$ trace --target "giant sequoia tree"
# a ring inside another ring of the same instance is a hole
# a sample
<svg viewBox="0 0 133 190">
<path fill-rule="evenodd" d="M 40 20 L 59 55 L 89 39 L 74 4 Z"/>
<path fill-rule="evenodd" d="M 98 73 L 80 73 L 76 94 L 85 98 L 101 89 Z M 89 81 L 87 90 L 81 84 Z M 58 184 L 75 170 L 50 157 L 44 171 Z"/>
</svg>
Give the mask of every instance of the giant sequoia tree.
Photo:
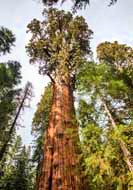
<svg viewBox="0 0 133 190">
<path fill-rule="evenodd" d="M 76 146 L 76 141 L 78 134 L 78 128 L 75 119 L 74 106 L 73 91 L 75 80 L 76 75 L 81 65 L 86 59 L 90 53 L 89 41 L 92 31 L 88 27 L 83 17 L 73 17 L 70 12 L 66 13 L 63 11 L 59 11 L 53 8 L 44 11 L 45 20 L 41 22 L 35 19 L 28 25 L 28 30 L 32 33 L 32 37 L 27 47 L 27 50 L 29 54 L 31 63 L 37 63 L 39 67 L 39 72 L 42 74 L 47 74 L 50 78 L 52 82 L 53 88 L 53 92 L 52 105 L 50 114 L 49 125 L 47 132 L 45 143 L 44 154 L 44 162 L 42 166 L 41 174 L 38 186 L 38 190 L 55 190 L 59 189 L 68 190 L 78 190 L 80 187 L 80 182 L 76 166 L 78 165 L 78 162 Z"/>
</svg>

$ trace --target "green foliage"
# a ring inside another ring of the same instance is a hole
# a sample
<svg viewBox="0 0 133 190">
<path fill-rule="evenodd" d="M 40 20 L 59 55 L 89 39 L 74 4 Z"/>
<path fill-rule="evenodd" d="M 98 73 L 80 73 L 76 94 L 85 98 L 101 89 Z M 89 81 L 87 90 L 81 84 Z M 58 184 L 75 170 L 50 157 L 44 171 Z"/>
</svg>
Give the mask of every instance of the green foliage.
<svg viewBox="0 0 133 190">
<path fill-rule="evenodd" d="M 119 122 L 124 123 L 132 119 L 132 100 L 133 96 L 132 89 L 132 80 L 130 72 L 131 74 L 133 71 L 133 67 L 131 66 L 131 62 L 127 61 L 127 65 L 122 67 L 122 70 L 117 67 L 116 65 L 116 61 L 111 58 L 111 63 L 108 61 L 107 63 L 107 59 L 101 60 L 103 53 L 101 48 L 100 60 L 102 61 L 99 63 L 90 62 L 88 63 L 86 62 L 80 70 L 77 77 L 77 81 L 76 83 L 79 90 L 83 92 L 83 91 L 89 93 L 93 98 L 94 99 L 99 99 L 103 97 L 105 99 L 108 106 L 115 120 Z M 113 56 L 112 52 L 109 47 L 104 48 L 103 46 L 103 50 L 107 56 L 107 52 L 109 53 L 109 51 L 110 49 L 112 56 Z M 119 57 L 119 64 L 121 65 L 123 58 L 120 61 L 120 55 Z M 131 70 L 129 71 L 127 75 L 127 70 Z M 119 49 L 119 54 L 121 50 L 122 49 Z M 98 48 L 100 47 L 99 45 Z M 115 53 L 114 56 L 115 58 Z M 126 54 L 125 57 L 126 59 Z"/>
<path fill-rule="evenodd" d="M 52 86 L 50 83 L 45 89 L 44 94 L 43 94 L 39 104 L 38 104 L 36 112 L 35 112 L 32 124 L 32 134 L 34 135 L 35 139 L 35 145 L 32 158 L 33 162 L 37 163 L 37 166 L 36 171 L 37 175 L 39 175 L 39 171 L 41 162 L 43 158 L 44 143 L 45 133 L 47 129 L 49 120 L 49 116 L 51 108 L 52 100 L 52 95 L 53 89 L 52 91 Z"/>
<path fill-rule="evenodd" d="M 131 66 L 131 62 L 133 58 L 132 52 L 133 54 L 133 49 L 130 47 L 124 44 L 120 44 L 116 41 L 112 43 L 111 42 L 107 42 L 101 43 L 102 44 L 98 45 L 97 50 L 97 55 L 100 62 L 103 62 L 107 64 L 113 64 L 117 69 L 121 71 L 122 69 L 127 68 L 130 64 Z"/>
<path fill-rule="evenodd" d="M 109 80 L 107 81 L 108 83 L 107 93 L 115 100 L 114 102 L 119 104 L 120 102 L 122 103 L 121 106 L 123 111 L 125 111 L 124 115 L 126 120 L 130 120 L 132 117 L 132 108 L 133 94 L 132 90 L 133 84 L 133 77 L 132 79 L 133 73 L 133 67 L 132 62 L 133 56 L 132 58 L 133 50 L 132 48 L 127 46 L 124 44 L 120 44 L 117 42 L 112 43 L 108 42 L 107 42 L 100 44 L 97 49 L 98 57 L 98 58 L 101 64 L 104 64 L 109 65 L 110 69 L 110 73 L 107 74 L 111 76 Z M 118 104 L 119 108 L 118 111 L 120 108 L 120 106 Z"/>
<path fill-rule="evenodd" d="M 125 158 L 122 151 L 120 146 L 119 141 L 122 140 L 130 153 L 133 154 L 132 149 L 132 134 L 133 130 L 132 123 L 132 100 L 133 96 L 132 91 L 132 78 L 130 73 L 133 73 L 132 60 L 132 48 L 125 46 L 127 45 L 118 44 L 118 42 L 110 43 L 111 42 L 106 42 L 99 45 L 97 51 L 98 55 L 99 63 L 90 62 L 86 62 L 82 65 L 81 69 L 78 74 L 76 84 L 79 91 L 84 94 L 84 98 L 80 102 L 78 109 L 78 114 L 79 122 L 81 127 L 80 132 L 81 138 L 82 160 L 83 158 L 82 166 L 88 179 L 89 189 L 95 190 L 101 190 L 105 189 L 114 190 L 132 190 L 133 177 L 125 161 Z M 108 116 L 107 111 L 103 105 L 103 99 L 110 112 L 112 117 L 116 124 L 116 128 L 112 129 L 112 124 Z"/>
<path fill-rule="evenodd" d="M 31 177 L 29 173 L 31 168 L 29 161 L 29 150 L 26 150 L 25 146 L 24 146 L 21 151 L 19 155 L 17 155 L 17 160 L 15 166 L 16 168 L 14 172 L 13 173 L 14 177 L 15 176 L 13 187 L 13 188 L 17 190 L 17 189 L 24 190 L 30 189 L 33 187 L 29 187 L 31 184 L 31 180 L 33 179 L 29 177 Z"/>
<path fill-rule="evenodd" d="M 30 149 L 22 145 L 21 138 L 18 136 L 16 136 L 16 127 L 17 113 L 19 117 L 18 107 L 22 104 L 20 103 L 22 98 L 20 95 L 21 89 L 17 88 L 21 81 L 21 71 L 20 73 L 21 66 L 19 62 L 15 61 L 9 61 L 5 63 L 0 63 L 0 189 L 5 190 L 10 190 L 8 189 L 16 190 L 20 189 L 23 190 L 32 190 L 34 182 L 34 169 L 32 166 L 30 159 Z M 14 44 L 15 38 L 11 31 L 5 28 L 1 27 L 0 30 L 0 55 L 7 53 L 10 53 L 11 48 Z M 30 91 L 27 92 L 30 93 Z M 27 98 L 27 93 L 26 96 Z"/>
<path fill-rule="evenodd" d="M 52 88 L 51 84 L 48 84 L 46 88 L 45 89 L 44 94 L 43 94 L 39 104 L 38 105 L 37 110 L 34 115 L 33 121 L 32 125 L 33 124 L 32 130 L 33 134 L 35 132 L 37 136 L 39 134 L 37 133 L 36 132 L 42 129 L 43 126 L 46 131 L 48 125 L 49 117 L 48 118 L 50 110 L 52 101 Z"/>
<path fill-rule="evenodd" d="M 11 47 L 12 46 L 13 46 L 15 41 L 15 37 L 10 30 L 4 27 L 0 27 L 0 56 L 1 54 L 10 53 Z"/>
<path fill-rule="evenodd" d="M 2 168 L 3 175 L 1 176 L 0 181 L 0 188 L 3 190 L 7 190 L 11 189 L 16 190 L 20 189 L 23 190 L 32 190 L 33 188 L 33 184 L 34 174 L 32 166 L 30 160 L 30 149 L 22 145 L 21 138 L 18 136 L 14 142 L 10 150 L 10 154 L 8 154 L 8 158 L 5 164 Z"/>
<path fill-rule="evenodd" d="M 56 9 L 51 8 L 48 10 L 44 10 L 43 15 L 45 16 L 45 20 L 41 22 L 35 19 L 28 25 L 28 30 L 32 33 L 32 37 L 27 47 L 27 51 L 30 57 L 31 57 L 30 62 L 39 64 L 39 72 L 42 74 L 46 74 L 54 79 L 58 76 L 66 76 L 67 78 L 68 72 L 72 79 L 75 75 L 75 74 L 82 64 L 86 58 L 90 54 L 90 50 L 89 41 L 93 32 L 89 28 L 83 17 L 79 16 L 73 17 L 70 12 L 66 13 L 64 11 L 60 11 Z"/>
<path fill-rule="evenodd" d="M 9 61 L 6 63 L 0 63 L 0 87 L 1 91 L 6 85 L 6 88 L 13 87 L 16 85 L 20 83 L 21 75 L 20 70 L 21 66 L 19 62 L 15 61 Z"/>
<path fill-rule="evenodd" d="M 120 126 L 114 130 L 112 132 L 110 129 L 94 124 L 90 124 L 88 120 L 88 124 L 82 128 L 80 129 L 80 133 L 82 156 L 82 167 L 84 171 L 84 175 L 85 175 L 89 185 L 89 189 L 95 190 L 100 189 L 98 190 L 108 189 L 113 190 L 121 188 L 123 190 L 123 189 L 127 189 L 127 190 L 131 189 L 131 184 L 133 180 L 131 173 L 130 173 L 126 164 L 124 158 L 123 154 L 118 143 L 118 139 L 123 139 L 126 143 L 128 146 L 128 148 L 131 152 L 131 140 L 132 142 L 131 126 Z M 125 131 L 130 131 L 129 133 Z M 80 126 L 82 127 L 82 123 Z M 131 136 L 129 134 L 130 132 Z"/>
<path fill-rule="evenodd" d="M 15 61 L 10 61 L 7 63 L 0 63 L 0 148 L 5 141 L 9 131 L 11 122 L 15 113 L 17 107 L 17 103 L 16 98 L 19 94 L 20 93 L 20 89 L 17 89 L 16 87 L 20 82 L 21 77 L 20 68 L 21 68 L 20 63 L 19 63 Z"/>
<path fill-rule="evenodd" d="M 8 138 L 11 126 L 11 123 L 16 112 L 18 101 L 17 103 L 17 98 L 20 92 L 20 90 L 17 86 L 21 81 L 21 71 L 20 73 L 21 66 L 19 62 L 15 61 L 9 61 L 6 63 L 0 63 L 0 161 L 3 157 L 3 154 L 1 150 L 5 143 L 7 138 Z M 15 37 L 9 29 L 2 27 L 0 27 L 0 55 L 8 53 L 10 53 L 11 47 L 12 46 L 13 46 L 15 41 Z M 13 138 L 14 134 L 15 136 L 15 127 L 11 134 Z M 4 152 L 6 151 L 8 150 L 4 150 Z M 11 144 L 11 142 L 8 143 Z"/>
</svg>

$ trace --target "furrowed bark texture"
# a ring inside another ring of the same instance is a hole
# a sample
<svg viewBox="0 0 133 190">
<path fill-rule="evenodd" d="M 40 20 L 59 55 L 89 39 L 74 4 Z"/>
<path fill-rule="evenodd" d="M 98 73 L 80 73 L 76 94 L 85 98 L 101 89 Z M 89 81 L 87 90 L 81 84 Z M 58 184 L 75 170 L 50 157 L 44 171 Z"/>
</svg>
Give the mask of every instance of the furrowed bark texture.
<svg viewBox="0 0 133 190">
<path fill-rule="evenodd" d="M 69 83 L 59 82 L 55 82 L 53 85 L 53 95 L 52 106 L 50 115 L 49 126 L 47 131 L 47 135 L 45 139 L 44 157 L 44 161 L 42 165 L 42 169 L 40 178 L 38 184 L 38 190 L 79 190 L 80 182 L 78 176 L 78 172 L 76 168 L 78 164 L 78 157 L 76 151 L 76 139 L 78 136 L 78 129 L 75 121 L 74 106 L 73 95 L 71 87 Z"/>
</svg>

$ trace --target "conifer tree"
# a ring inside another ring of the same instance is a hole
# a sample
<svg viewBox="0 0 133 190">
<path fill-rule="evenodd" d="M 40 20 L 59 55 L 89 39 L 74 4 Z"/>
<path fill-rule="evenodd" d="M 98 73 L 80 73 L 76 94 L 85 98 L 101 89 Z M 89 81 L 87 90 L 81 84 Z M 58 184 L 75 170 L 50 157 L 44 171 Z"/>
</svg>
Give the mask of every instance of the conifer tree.
<svg viewBox="0 0 133 190">
<path fill-rule="evenodd" d="M 107 188 L 112 190 L 115 189 L 132 189 L 133 178 L 132 169 L 132 152 L 131 148 L 132 140 L 132 96 L 133 98 L 132 89 L 132 73 L 133 69 L 132 62 L 132 48 L 124 44 L 120 44 L 117 42 L 112 43 L 108 42 L 100 44 L 97 49 L 97 53 L 99 61 L 99 63 L 89 62 L 84 64 L 82 68 L 79 73 L 77 83 L 78 90 L 85 93 L 88 99 L 80 101 L 79 114 L 80 125 L 84 128 L 81 130 L 83 135 L 81 144 L 82 148 L 84 157 L 84 167 L 89 180 L 90 189 L 105 189 Z"/>
<path fill-rule="evenodd" d="M 4 167 L 2 168 L 3 170 L 3 175 L 0 176 L 0 189 L 5 190 L 11 190 L 9 189 L 18 190 L 18 189 L 25 190 L 33 190 L 34 182 L 34 172 L 31 161 L 30 154 L 30 148 L 25 148 L 27 147 L 23 146 L 22 141 L 20 136 L 16 136 L 14 140 L 11 147 L 10 146 L 10 150 L 8 153 L 6 161 Z"/>
<path fill-rule="evenodd" d="M 6 153 L 8 146 L 9 143 L 12 139 L 12 137 L 15 131 L 17 124 L 18 119 L 20 116 L 20 114 L 22 110 L 26 105 L 26 101 L 31 98 L 32 94 L 32 87 L 31 83 L 28 82 L 26 85 L 23 94 L 21 91 L 21 94 L 16 98 L 18 98 L 20 102 L 18 102 L 14 101 L 15 97 L 14 95 L 13 99 L 14 98 L 13 100 L 9 97 L 10 100 L 9 100 L 12 104 L 12 101 L 17 104 L 18 103 L 18 105 L 14 106 L 16 110 L 15 109 L 14 113 L 12 109 L 12 113 L 8 113 L 10 112 L 8 111 L 7 115 L 11 114 L 10 119 L 6 121 L 8 126 L 4 126 L 7 128 L 5 129 L 7 134 L 6 133 L 6 138 L 2 140 L 2 144 L 0 148 L 0 162 L 3 158 L 5 153 Z M 3 135 L 5 136 L 5 131 L 3 131 Z M 7 99 L 6 100 L 7 102 Z M 5 102 L 4 103 L 5 105 Z"/>
<path fill-rule="evenodd" d="M 45 89 L 44 94 L 43 94 L 39 103 L 37 107 L 37 109 L 34 115 L 32 125 L 32 133 L 34 136 L 35 141 L 34 153 L 33 151 L 32 161 L 37 164 L 36 171 L 36 189 L 39 182 L 41 169 L 44 158 L 45 155 L 43 155 L 44 147 L 44 140 L 46 136 L 46 132 L 48 127 L 50 111 L 51 110 L 52 96 L 52 85 L 50 84 L 48 84 Z"/>
<path fill-rule="evenodd" d="M 15 41 L 15 37 L 11 30 L 8 29 L 4 27 L 0 27 L 0 55 L 8 53 L 10 53 L 11 47 L 13 46 Z"/>
<path fill-rule="evenodd" d="M 80 185 L 79 176 L 77 172 L 78 158 L 75 141 L 76 141 L 78 134 L 78 129 L 77 124 L 75 120 L 74 105 L 73 95 L 73 91 L 75 83 L 75 78 L 78 71 L 80 67 L 84 61 L 89 56 L 90 52 L 89 40 L 91 36 L 92 32 L 88 27 L 83 17 L 73 17 L 70 12 L 66 13 L 64 11 L 60 11 L 52 8 L 44 11 L 45 20 L 41 22 L 35 19 L 28 25 L 28 30 L 32 33 L 32 37 L 27 47 L 27 50 L 31 59 L 31 63 L 37 63 L 39 67 L 39 72 L 42 74 L 47 74 L 50 78 L 52 82 L 53 88 L 52 107 L 50 113 L 49 126 L 47 130 L 47 134 L 45 140 L 44 160 L 41 172 L 41 176 L 39 181 L 38 190 L 51 190 L 62 189 L 64 190 L 73 189 L 77 190 L 80 189 Z"/>
<path fill-rule="evenodd" d="M 9 61 L 5 63 L 0 63 L 0 151 L 3 145 L 6 140 L 7 134 L 9 130 L 10 123 L 12 119 L 12 117 L 17 106 L 16 98 L 19 94 L 20 90 L 15 87 L 21 82 L 21 74 L 20 70 L 21 66 L 19 62 L 15 61 Z M 4 27 L 0 27 L 0 55 L 3 55 L 7 53 L 10 53 L 11 48 L 14 44 L 15 41 L 15 37 L 12 32 L 8 29 Z"/>
<path fill-rule="evenodd" d="M 28 82 L 24 91 L 18 87 L 21 81 L 21 71 L 20 73 L 21 66 L 19 62 L 15 61 L 9 61 L 0 63 L 0 189 L 5 190 L 14 189 L 24 189 L 29 190 L 33 189 L 33 174 L 31 166 L 30 159 L 29 151 L 24 146 L 22 149 L 22 144 L 20 136 L 16 136 L 16 127 L 18 124 L 18 119 L 20 116 L 20 112 L 24 107 L 26 102 L 31 96 L 31 84 Z M 15 37 L 9 29 L 0 26 L 0 55 L 5 55 L 6 53 L 10 53 L 12 47 L 15 41 Z"/>
<path fill-rule="evenodd" d="M 13 189 L 18 190 L 18 189 L 23 190 L 27 190 L 31 188 L 30 186 L 31 184 L 32 179 L 30 175 L 31 170 L 30 165 L 30 155 L 29 155 L 30 153 L 28 149 L 27 150 L 25 146 L 24 145 L 21 149 L 21 150 L 17 155 L 15 166 L 15 169 L 13 173 L 14 177 L 13 184 Z"/>
</svg>

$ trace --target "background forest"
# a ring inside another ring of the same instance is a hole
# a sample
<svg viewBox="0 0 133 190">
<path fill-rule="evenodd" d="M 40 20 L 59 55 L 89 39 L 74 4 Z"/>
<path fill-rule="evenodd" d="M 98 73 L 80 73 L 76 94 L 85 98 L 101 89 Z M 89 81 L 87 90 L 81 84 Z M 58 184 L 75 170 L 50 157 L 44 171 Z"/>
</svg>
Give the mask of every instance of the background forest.
<svg viewBox="0 0 133 190">
<path fill-rule="evenodd" d="M 78 171 L 84 185 L 83 190 L 133 190 L 133 48 L 129 43 L 123 42 L 119 42 L 119 39 L 111 40 L 100 40 L 94 46 L 92 42 L 95 37 L 95 32 L 82 16 L 82 12 L 85 12 L 84 5 L 89 12 L 89 7 L 93 1 L 76 1 L 70 2 L 72 13 L 58 10 L 57 1 L 43 1 L 43 14 L 38 18 L 30 19 L 27 24 L 28 39 L 25 44 L 25 50 L 30 59 L 30 63 L 37 63 L 39 68 L 39 74 L 46 75 L 51 79 L 51 81 L 44 77 L 36 79 L 34 77 L 29 83 L 26 77 L 23 81 L 24 76 L 22 63 L 11 58 L 13 53 L 14 47 L 17 40 L 14 33 L 5 25 L 0 25 L 0 125 L 0 190 L 32 190 L 36 189 L 40 190 L 38 186 L 45 158 L 44 149 L 45 145 L 44 143 L 47 136 L 54 90 L 53 84 L 60 74 L 64 77 L 69 72 L 71 80 L 67 79 L 71 84 L 74 95 L 74 100 L 76 120 L 78 127 L 79 140 L 77 144 L 79 165 L 78 163 Z M 105 6 L 108 11 L 113 8 L 107 5 L 115 6 L 119 6 L 122 2 L 110 1 L 106 2 Z M 36 86 L 40 81 L 43 85 L 41 94 L 36 101 L 35 96 L 38 92 Z M 23 130 L 31 131 L 32 137 L 32 141 L 30 135 L 25 136 L 31 140 L 24 141 Z M 26 118 L 27 108 L 31 114 L 25 123 L 22 118 Z M 57 8 L 44 9 L 44 6 L 54 4 Z M 37 106 L 32 110 L 32 101 L 38 102 Z M 67 1 L 59 9 L 65 8 Z M 27 72 L 32 75 L 32 70 Z M 61 63 L 59 68 L 57 63 Z M 32 125 L 28 122 L 32 120 Z M 129 6 L 127 0 L 127 7 Z M 70 63 L 68 66 L 67 61 Z"/>
</svg>

